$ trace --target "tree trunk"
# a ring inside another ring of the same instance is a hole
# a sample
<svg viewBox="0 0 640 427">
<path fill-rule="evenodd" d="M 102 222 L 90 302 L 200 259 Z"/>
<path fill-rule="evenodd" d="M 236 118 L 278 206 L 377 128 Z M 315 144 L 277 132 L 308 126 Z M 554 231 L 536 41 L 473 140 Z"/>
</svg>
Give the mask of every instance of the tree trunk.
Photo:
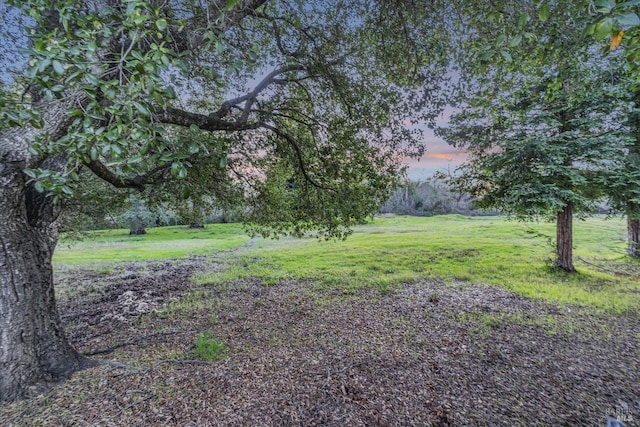
<svg viewBox="0 0 640 427">
<path fill-rule="evenodd" d="M 567 272 L 575 272 L 572 255 L 572 219 L 573 215 L 572 208 L 572 204 L 568 203 L 563 210 L 558 212 L 556 218 L 556 248 L 557 258 L 554 266 L 562 269 Z"/>
<path fill-rule="evenodd" d="M 628 254 L 633 257 L 640 258 L 640 219 L 635 219 L 629 216 L 627 218 L 628 246 Z"/>
<path fill-rule="evenodd" d="M 143 235 L 147 233 L 145 228 L 141 221 L 136 221 L 135 223 L 130 226 L 129 236 L 130 235 Z"/>
<path fill-rule="evenodd" d="M 51 259 L 56 242 L 57 227 L 52 199 L 31 189 L 19 192 L 19 185 L 12 188 L 4 187 L 0 193 L 2 198 L 0 244 L 0 400 L 11 400 L 26 393 L 29 387 L 38 383 L 67 377 L 81 366 L 81 359 L 77 352 L 69 345 L 63 333 L 55 301 Z"/>
<path fill-rule="evenodd" d="M 23 129 L 15 128 L 0 134 L 0 401 L 13 399 L 29 394 L 34 386 L 66 377 L 80 368 L 83 360 L 67 341 L 63 333 L 55 301 L 52 270 L 52 254 L 57 241 L 60 212 L 60 207 L 53 204 L 52 198 L 38 192 L 27 184 L 23 169 L 32 165 L 35 161 L 27 151 L 27 143 L 37 131 L 32 128 Z M 39 163 L 43 168 L 64 164 L 64 159 L 51 159 Z M 48 126 L 51 135 L 55 135 L 55 126 Z"/>
</svg>

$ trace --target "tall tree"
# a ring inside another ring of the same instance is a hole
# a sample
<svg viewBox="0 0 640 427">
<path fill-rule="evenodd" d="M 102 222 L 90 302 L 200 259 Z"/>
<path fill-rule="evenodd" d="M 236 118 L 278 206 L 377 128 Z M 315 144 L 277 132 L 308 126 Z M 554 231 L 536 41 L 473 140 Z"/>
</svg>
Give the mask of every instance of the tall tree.
<svg viewBox="0 0 640 427">
<path fill-rule="evenodd" d="M 625 124 L 626 138 L 620 138 L 621 154 L 609 166 L 603 178 L 603 187 L 615 212 L 623 213 L 627 219 L 627 229 L 628 255 L 640 259 L 640 109 L 640 91 L 635 84 L 628 85 L 628 81 L 623 80 L 618 83 L 620 95 L 618 99 L 630 102 L 631 107 L 627 113 L 627 119 Z"/>
<path fill-rule="evenodd" d="M 607 64 L 595 59 L 583 34 L 585 15 L 578 12 L 581 2 L 566 4 L 523 2 L 516 3 L 501 2 L 498 10 L 488 14 L 488 20 L 498 24 L 488 28 L 473 17 L 469 18 L 479 28 L 461 39 L 469 51 L 461 58 L 463 90 L 459 100 L 463 110 L 452 118 L 450 129 L 441 131 L 450 144 L 470 150 L 470 161 L 461 167 L 459 176 L 453 178 L 453 183 L 474 195 L 482 207 L 499 208 L 519 218 L 539 217 L 550 214 L 556 218 L 556 266 L 568 271 L 575 271 L 572 256 L 572 224 L 574 212 L 586 213 L 600 194 L 595 190 L 605 168 L 620 158 L 622 152 L 619 138 L 613 135 L 623 127 L 611 119 L 617 105 L 604 80 Z"/>
<path fill-rule="evenodd" d="M 565 86 L 550 90 L 543 80 L 534 86 L 527 85 L 516 92 L 505 92 L 490 105 L 468 106 L 451 118 L 451 127 L 440 132 L 450 144 L 469 150 L 469 160 L 458 169 L 459 174 L 451 178 L 456 187 L 474 196 L 480 208 L 497 208 L 520 219 L 527 219 L 556 216 L 556 257 L 555 266 L 569 272 L 574 272 L 572 226 L 574 214 L 588 214 L 594 207 L 595 202 L 602 194 L 600 183 L 610 167 L 622 154 L 619 131 L 611 121 L 611 113 L 616 100 L 603 91 L 600 80 L 584 87 L 585 82 L 565 81 Z"/>
<path fill-rule="evenodd" d="M 399 156 L 422 152 L 419 132 L 408 131 L 407 124 L 432 121 L 442 108 L 437 93 L 446 64 L 446 46 L 440 33 L 425 30 L 446 25 L 439 1 L 335 0 L 5 0 L 29 18 L 25 36 L 12 39 L 28 51 L 25 74 L 10 80 L 23 90 L 0 89 L 0 379 L 0 400 L 14 399 L 39 382 L 65 377 L 82 366 L 83 360 L 66 340 L 56 311 L 51 262 L 66 198 L 73 196 L 75 183 L 92 174 L 117 188 L 130 188 L 149 194 L 148 187 L 176 189 L 172 181 L 182 179 L 196 189 L 200 178 L 210 183 L 214 197 L 234 199 L 246 208 L 246 219 L 256 232 L 301 234 L 313 229 L 325 237 L 347 235 L 349 227 L 373 212 L 395 184 L 403 169 Z M 188 197 L 188 191 L 173 194 Z"/>
<path fill-rule="evenodd" d="M 618 81 L 620 88 L 620 99 L 632 102 L 635 107 L 628 115 L 627 125 L 630 137 L 623 157 L 616 162 L 617 167 L 611 168 L 606 185 L 613 207 L 627 215 L 628 254 L 633 257 L 640 258 L 640 115 L 638 111 L 640 104 L 640 2 L 635 1 L 617 2 L 613 0 L 598 0 L 593 3 L 593 15 L 585 31 L 597 40 L 606 40 L 605 50 L 616 56 L 621 55 L 627 59 L 627 64 L 618 66 L 618 75 L 625 76 Z"/>
</svg>

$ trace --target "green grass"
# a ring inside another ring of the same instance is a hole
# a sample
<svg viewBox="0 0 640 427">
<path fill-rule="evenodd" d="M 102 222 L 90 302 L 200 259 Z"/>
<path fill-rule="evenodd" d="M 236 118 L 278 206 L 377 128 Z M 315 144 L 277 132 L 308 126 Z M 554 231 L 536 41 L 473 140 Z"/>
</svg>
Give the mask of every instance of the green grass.
<svg viewBox="0 0 640 427">
<path fill-rule="evenodd" d="M 501 286 L 525 296 L 563 304 L 585 305 L 615 313 L 640 313 L 640 263 L 625 256 L 625 222 L 619 219 L 592 218 L 574 223 L 574 256 L 578 274 L 569 274 L 550 268 L 553 256 L 554 225 L 545 223 L 520 223 L 497 217 L 468 218 L 456 215 L 429 218 L 407 217 L 376 218 L 373 223 L 356 227 L 352 236 L 345 241 L 319 241 L 315 239 L 258 240 L 256 244 L 228 256 L 229 265 L 224 271 L 201 275 L 196 279 L 201 283 L 228 283 L 236 279 L 256 277 L 268 285 L 287 279 L 308 281 L 314 287 L 337 289 L 346 294 L 360 287 L 374 287 L 390 293 L 400 283 L 426 279 L 437 279 L 452 283 L 459 281 Z M 54 257 L 56 267 L 95 264 L 105 275 L 114 270 L 115 262 L 183 257 L 193 254 L 202 254 L 239 247 L 247 243 L 249 239 L 238 224 L 214 224 L 203 230 L 180 227 L 152 228 L 144 236 L 129 236 L 127 230 L 98 231 L 89 233 L 89 237 L 79 242 L 62 239 Z"/>
<path fill-rule="evenodd" d="M 224 342 L 218 339 L 209 331 L 199 334 L 194 349 L 195 356 L 199 359 L 210 362 L 225 359 L 227 352 L 227 347 Z"/>
<path fill-rule="evenodd" d="M 63 235 L 54 254 L 54 264 L 58 265 L 65 264 L 73 265 L 91 263 L 117 262 L 186 257 L 192 254 L 205 254 L 214 251 L 236 248 L 248 242 L 249 238 L 238 224 L 212 224 L 203 229 L 190 229 L 184 226 L 149 228 L 146 235 L 130 236 L 126 229 L 97 231 L 88 232 L 86 238 L 80 241 L 67 239 Z"/>
<path fill-rule="evenodd" d="M 399 283 L 422 279 L 442 279 L 449 282 L 461 281 L 501 286 L 526 296 L 558 303 L 584 305 L 617 313 L 635 313 L 640 311 L 640 263 L 625 257 L 625 226 L 622 220 L 595 218 L 575 222 L 574 251 L 577 274 L 569 274 L 550 268 L 554 251 L 552 244 L 555 233 L 553 224 L 521 223 L 494 217 L 467 218 L 454 215 L 427 218 L 407 217 L 376 218 L 374 223 L 357 227 L 353 235 L 345 241 L 331 242 L 303 239 L 262 240 L 241 255 L 235 254 L 226 272 L 200 276 L 200 283 L 221 283 L 238 278 L 259 277 L 266 284 L 274 284 L 283 279 L 310 280 L 317 286 L 337 288 L 348 293 L 360 287 L 375 287 L 387 291 Z"/>
</svg>

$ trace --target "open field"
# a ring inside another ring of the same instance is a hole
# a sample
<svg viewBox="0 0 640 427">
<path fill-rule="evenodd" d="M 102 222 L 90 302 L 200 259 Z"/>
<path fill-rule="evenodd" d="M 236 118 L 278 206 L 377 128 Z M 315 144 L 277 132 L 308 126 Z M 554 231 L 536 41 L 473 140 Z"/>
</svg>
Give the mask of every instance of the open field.
<svg viewBox="0 0 640 427">
<path fill-rule="evenodd" d="M 624 256 L 624 222 L 617 220 L 590 219 L 576 224 L 576 274 L 569 275 L 548 269 L 553 227 L 547 224 L 522 224 L 498 218 L 468 218 L 449 216 L 429 218 L 388 217 L 356 228 L 354 235 L 345 242 L 321 242 L 311 239 L 249 240 L 230 225 L 210 225 L 206 230 L 152 229 L 148 236 L 131 238 L 146 261 L 125 262 L 128 236 L 106 233 L 63 249 L 56 254 L 56 279 L 60 311 L 70 341 L 91 359 L 110 361 L 75 374 L 70 380 L 47 390 L 34 390 L 34 398 L 0 407 L 0 424 L 12 426 L 53 425 L 101 426 L 158 425 L 195 426 L 277 426 L 300 425 L 355 426 L 523 426 L 528 425 L 605 426 L 609 417 L 624 419 L 626 426 L 640 426 L 640 265 Z M 223 235 L 219 242 L 194 237 Z M 171 236 L 165 245 L 161 236 Z"/>
<path fill-rule="evenodd" d="M 242 227 L 237 224 L 217 224 L 204 229 L 191 229 L 181 226 L 150 228 L 145 235 L 129 236 L 129 230 L 124 229 L 93 231 L 86 233 L 83 239 L 79 240 L 62 238 L 56 250 L 54 257 L 54 264 L 66 266 L 71 265 L 85 265 L 89 263 L 103 264 L 110 262 L 138 261 L 182 257 L 197 254 L 204 254 L 237 247 L 242 245 L 249 241 L 249 237 L 242 232 Z"/>
<path fill-rule="evenodd" d="M 640 277 L 640 262 L 630 260 L 625 255 L 625 225 L 621 219 L 591 218 L 585 221 L 576 221 L 574 242 L 577 274 L 568 274 L 549 268 L 553 254 L 554 226 L 547 223 L 521 223 L 494 217 L 480 217 L 470 218 L 453 215 L 427 218 L 399 217 L 376 218 L 373 223 L 356 227 L 354 234 L 345 241 L 319 241 L 315 239 L 300 239 L 261 240 L 225 259 L 229 264 L 223 272 L 217 271 L 196 278 L 199 283 L 220 283 L 235 279 L 255 277 L 267 284 L 274 284 L 283 279 L 312 280 L 316 286 L 335 287 L 346 292 L 361 287 L 374 287 L 382 290 L 401 283 L 424 279 L 437 279 L 496 285 L 528 297 L 540 298 L 553 302 L 587 305 L 615 313 L 636 312 L 640 309 L 640 293 L 637 288 Z M 109 262 L 161 259 L 204 254 L 246 245 L 249 239 L 237 224 L 214 224 L 203 230 L 172 227 L 150 229 L 145 236 L 128 236 L 126 230 L 95 232 L 90 239 L 80 242 L 62 242 L 53 260 L 61 268 L 76 266 Z"/>
</svg>

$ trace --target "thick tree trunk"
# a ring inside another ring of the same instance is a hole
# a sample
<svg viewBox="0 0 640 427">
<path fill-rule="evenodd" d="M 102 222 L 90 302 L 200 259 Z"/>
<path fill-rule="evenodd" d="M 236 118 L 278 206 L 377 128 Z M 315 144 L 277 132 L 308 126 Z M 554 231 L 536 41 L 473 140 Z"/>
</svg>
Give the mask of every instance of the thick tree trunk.
<svg viewBox="0 0 640 427">
<path fill-rule="evenodd" d="M 9 400 L 20 396 L 27 392 L 29 387 L 43 381 L 50 381 L 65 377 L 80 367 L 81 359 L 75 350 L 68 344 L 62 331 L 55 302 L 51 262 L 52 252 L 55 245 L 55 238 L 49 234 L 47 227 L 23 221 L 24 209 L 18 206 L 15 213 L 18 220 L 3 218 L 0 235 L 0 400 Z"/>
<path fill-rule="evenodd" d="M 33 129 L 16 129 L 0 134 L 0 400 L 11 400 L 28 394 L 33 386 L 66 377 L 81 367 L 82 358 L 68 343 L 63 333 L 55 301 L 52 271 L 52 254 L 57 241 L 58 223 L 60 208 L 53 205 L 52 198 L 38 192 L 26 184 L 26 177 L 22 171 L 33 161 L 26 149 L 28 140 L 37 132 Z M 52 167 L 56 161 L 51 158 L 41 163 L 43 167 Z M 48 131 L 56 131 L 55 127 L 49 126 Z"/>
<path fill-rule="evenodd" d="M 628 246 L 628 253 L 630 257 L 640 258 L 640 219 L 635 219 L 629 216 L 627 218 Z"/>
<path fill-rule="evenodd" d="M 576 272 L 573 264 L 572 249 L 573 244 L 572 239 L 572 223 L 573 215 L 572 204 L 570 203 L 565 206 L 563 210 L 558 212 L 556 216 L 556 250 L 557 258 L 554 266 L 562 269 L 568 272 Z"/>
</svg>

